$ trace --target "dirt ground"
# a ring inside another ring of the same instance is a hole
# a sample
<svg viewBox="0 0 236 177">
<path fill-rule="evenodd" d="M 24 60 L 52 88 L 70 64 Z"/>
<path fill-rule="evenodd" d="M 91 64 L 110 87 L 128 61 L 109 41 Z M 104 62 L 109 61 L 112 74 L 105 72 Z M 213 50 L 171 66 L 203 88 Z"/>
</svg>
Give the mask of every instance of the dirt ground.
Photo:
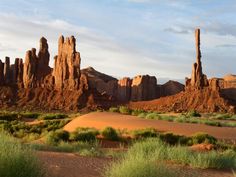
<svg viewBox="0 0 236 177">
<path fill-rule="evenodd" d="M 107 158 L 87 157 L 83 157 L 75 154 L 69 153 L 44 152 L 38 152 L 37 154 L 40 160 L 43 164 L 47 172 L 47 176 L 45 177 L 102 177 L 102 173 L 105 167 L 111 163 L 112 159 Z M 185 173 L 188 174 L 195 173 L 200 177 L 233 177 L 232 173 L 230 171 L 208 170 L 191 169 L 187 167 L 177 167 Z"/>
<path fill-rule="evenodd" d="M 124 129 L 131 130 L 138 129 L 151 128 L 149 127 L 155 128 L 159 131 L 164 132 L 172 132 L 176 134 L 184 135 L 188 136 L 198 132 L 204 132 L 209 134 L 217 138 L 222 139 L 236 140 L 236 128 L 224 127 L 218 127 L 210 126 L 202 124 L 195 124 L 183 123 L 171 122 L 159 120 L 152 120 L 142 119 L 134 116 L 118 114 L 119 113 L 99 112 L 94 112 L 79 117 L 74 119 L 63 128 L 70 132 L 74 131 L 78 127 L 93 127 L 98 129 L 102 129 L 108 126 L 118 129 Z"/>
</svg>

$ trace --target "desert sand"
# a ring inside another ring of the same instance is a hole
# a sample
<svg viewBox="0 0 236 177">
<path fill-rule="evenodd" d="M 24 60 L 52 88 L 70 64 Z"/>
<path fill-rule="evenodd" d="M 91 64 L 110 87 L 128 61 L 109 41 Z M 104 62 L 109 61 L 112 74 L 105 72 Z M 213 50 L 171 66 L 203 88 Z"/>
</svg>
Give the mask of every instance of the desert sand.
<svg viewBox="0 0 236 177">
<path fill-rule="evenodd" d="M 64 127 L 64 130 L 71 132 L 75 130 L 79 127 L 91 127 L 99 129 L 102 129 L 108 126 L 118 129 L 124 129 L 131 130 L 149 128 L 154 128 L 162 132 L 172 132 L 176 134 L 188 136 L 198 132 L 204 132 L 209 134 L 217 138 L 222 139 L 227 139 L 236 140 L 236 128 L 223 127 L 216 127 L 199 124 L 180 123 L 164 121 L 160 120 L 148 120 L 139 118 L 135 116 L 125 115 L 120 114 L 116 113 L 102 112 L 95 112 L 83 115 L 74 119 Z"/>
</svg>

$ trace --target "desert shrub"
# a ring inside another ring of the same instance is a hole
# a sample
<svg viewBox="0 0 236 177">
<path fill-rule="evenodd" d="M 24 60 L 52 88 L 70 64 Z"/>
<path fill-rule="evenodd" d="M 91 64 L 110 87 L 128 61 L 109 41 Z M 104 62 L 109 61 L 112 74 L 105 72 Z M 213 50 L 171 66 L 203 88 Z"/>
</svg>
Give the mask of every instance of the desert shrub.
<svg viewBox="0 0 236 177">
<path fill-rule="evenodd" d="M 161 134 L 160 137 L 161 140 L 171 145 L 179 144 L 180 142 L 181 137 L 184 138 L 182 136 L 178 135 L 174 135 L 173 133 L 163 133 L 165 134 Z"/>
<path fill-rule="evenodd" d="M 111 107 L 110 109 L 109 107 L 109 112 L 114 112 L 112 113 L 116 112 L 119 112 L 119 109 L 116 107 Z"/>
<path fill-rule="evenodd" d="M 192 142 L 194 144 L 209 143 L 212 144 L 216 144 L 217 140 L 216 138 L 208 134 L 204 133 L 196 133 L 198 134 L 193 134 L 195 135 L 191 136 Z"/>
<path fill-rule="evenodd" d="M 21 118 L 19 114 L 15 113 L 7 112 L 0 112 L 0 120 L 5 120 L 9 121 L 16 120 Z"/>
<path fill-rule="evenodd" d="M 146 113 L 145 112 L 144 110 L 136 109 L 131 111 L 131 115 L 136 116 L 137 116 L 142 113 Z"/>
<path fill-rule="evenodd" d="M 128 107 L 124 106 L 120 106 L 119 108 L 119 112 L 122 114 L 130 114 L 131 112 L 131 111 Z"/>
<path fill-rule="evenodd" d="M 68 141 L 69 139 L 69 133 L 66 131 L 62 130 L 59 130 L 51 132 L 47 135 L 46 139 L 46 143 L 50 145 L 57 145 L 59 142 L 64 141 Z"/>
<path fill-rule="evenodd" d="M 214 114 L 212 118 L 217 119 L 223 120 L 226 119 L 230 119 L 232 116 L 229 114 L 216 114 L 215 116 Z"/>
<path fill-rule="evenodd" d="M 150 112 L 152 113 L 147 113 L 145 118 L 148 119 L 159 119 L 160 117 L 160 115 L 154 112 Z"/>
<path fill-rule="evenodd" d="M 96 136 L 100 133 L 95 129 L 91 128 L 79 128 L 74 132 L 70 133 L 70 138 L 68 138 L 72 141 L 77 141 L 92 142 L 96 140 Z"/>
<path fill-rule="evenodd" d="M 103 129 L 101 133 L 102 135 L 105 139 L 115 141 L 119 140 L 119 137 L 117 132 L 114 128 L 110 127 L 105 127 L 107 128 Z"/>
<path fill-rule="evenodd" d="M 41 115 L 40 118 L 42 120 L 48 120 L 59 119 L 63 119 L 68 117 L 68 115 L 64 114 L 56 113 L 54 114 L 53 113 L 49 114 Z"/>
<path fill-rule="evenodd" d="M 29 148 L 22 145 L 16 140 L 12 138 L 5 134 L 1 133 L 0 136 L 0 142 L 1 140 L 0 147 L 0 176 L 3 177 L 43 177 L 44 175 L 44 170 L 41 166 L 37 159 L 34 155 L 33 151 Z"/>
<path fill-rule="evenodd" d="M 143 112 L 143 113 L 138 114 L 138 117 L 141 118 L 146 118 L 147 113 Z"/>
<path fill-rule="evenodd" d="M 171 146 L 165 143 L 159 139 L 157 138 L 151 138 L 153 139 L 148 139 L 135 143 L 129 150 L 127 155 L 136 157 L 135 156 L 139 157 L 142 156 L 147 159 L 151 159 L 157 161 L 165 160 L 166 161 L 171 161 L 178 164 L 189 165 L 193 167 L 202 168 L 209 168 L 228 169 L 232 168 L 235 169 L 236 167 L 236 153 L 233 151 L 228 151 L 230 150 L 220 152 L 220 151 L 199 152 L 193 151 L 186 147 L 180 146 Z"/>
<path fill-rule="evenodd" d="M 40 113 L 28 112 L 27 112 L 20 113 L 21 116 L 25 118 L 34 118 L 35 119 L 39 117 L 40 115 Z"/>
<path fill-rule="evenodd" d="M 114 163 L 110 166 L 108 166 L 105 172 L 104 176 L 107 177 L 182 177 L 187 176 L 182 173 L 181 175 L 179 171 L 178 171 L 169 167 L 167 167 L 163 164 L 158 164 L 154 161 L 148 160 L 144 158 L 136 157 L 131 156 L 133 157 L 126 157 L 121 160 L 121 161 Z M 190 177 L 189 174 L 188 177 Z"/>
<path fill-rule="evenodd" d="M 176 169 L 163 165 L 160 160 L 162 160 L 166 157 L 165 150 L 166 145 L 165 145 L 157 139 L 148 140 L 150 139 L 147 140 L 138 142 L 137 142 L 132 146 L 120 161 L 116 161 L 112 164 L 106 168 L 104 176 L 107 177 L 175 177 L 180 176 L 178 177 L 190 176 L 182 173 Z M 162 156 L 163 158 L 156 159 L 156 155 L 159 153 L 158 157 Z M 158 164 L 157 162 L 158 159 Z"/>
<path fill-rule="evenodd" d="M 188 117 L 202 117 L 200 116 L 202 115 L 195 110 L 191 110 L 193 111 L 189 111 L 187 114 Z"/>
<path fill-rule="evenodd" d="M 135 139 L 146 138 L 153 137 L 157 137 L 159 134 L 155 129 L 151 128 L 146 128 L 148 129 L 134 130 L 132 133 L 132 134 Z"/>
</svg>

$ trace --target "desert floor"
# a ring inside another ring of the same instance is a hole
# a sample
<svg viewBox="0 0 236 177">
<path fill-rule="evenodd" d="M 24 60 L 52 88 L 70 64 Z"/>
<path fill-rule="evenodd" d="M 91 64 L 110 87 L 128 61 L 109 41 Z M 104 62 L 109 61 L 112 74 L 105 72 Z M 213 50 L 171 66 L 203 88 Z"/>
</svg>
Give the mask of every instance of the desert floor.
<svg viewBox="0 0 236 177">
<path fill-rule="evenodd" d="M 198 132 L 204 132 L 209 134 L 217 138 L 221 139 L 225 139 L 236 140 L 236 128 L 224 127 L 218 127 L 210 126 L 202 124 L 195 124 L 183 123 L 171 122 L 159 120 L 148 120 L 139 118 L 135 116 L 125 115 L 120 114 L 116 113 L 102 112 L 93 112 L 79 117 L 74 119 L 68 124 L 63 129 L 70 132 L 74 131 L 78 127 L 93 127 L 98 129 L 102 129 L 108 126 L 118 129 L 124 129 L 131 130 L 149 128 L 154 128 L 161 132 L 172 132 L 176 134 L 184 135 L 188 136 Z"/>
<path fill-rule="evenodd" d="M 44 165 L 44 166 L 48 172 L 46 177 L 102 177 L 102 173 L 105 166 L 112 162 L 112 159 L 108 158 L 87 157 L 83 157 L 76 154 L 68 153 L 45 152 L 44 152 L 38 152 L 38 156 Z M 184 173 L 188 174 L 197 173 L 197 176 L 206 177 L 232 177 L 232 173 L 229 171 L 209 170 L 191 169 L 187 167 L 175 167 L 180 169 Z"/>
</svg>

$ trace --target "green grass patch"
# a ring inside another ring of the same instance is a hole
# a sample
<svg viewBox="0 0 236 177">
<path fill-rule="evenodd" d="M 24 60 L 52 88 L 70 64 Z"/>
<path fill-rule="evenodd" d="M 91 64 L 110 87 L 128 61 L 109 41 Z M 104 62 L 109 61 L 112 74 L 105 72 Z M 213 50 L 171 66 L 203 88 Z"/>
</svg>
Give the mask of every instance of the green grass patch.
<svg viewBox="0 0 236 177">
<path fill-rule="evenodd" d="M 41 165 L 37 159 L 34 155 L 34 153 L 31 149 L 20 144 L 17 140 L 12 138 L 5 134 L 1 133 L 0 134 L 0 142 L 1 140 L 0 147 L 0 176 L 3 177 L 43 177 L 45 173 L 44 174 L 44 170 Z"/>
</svg>

